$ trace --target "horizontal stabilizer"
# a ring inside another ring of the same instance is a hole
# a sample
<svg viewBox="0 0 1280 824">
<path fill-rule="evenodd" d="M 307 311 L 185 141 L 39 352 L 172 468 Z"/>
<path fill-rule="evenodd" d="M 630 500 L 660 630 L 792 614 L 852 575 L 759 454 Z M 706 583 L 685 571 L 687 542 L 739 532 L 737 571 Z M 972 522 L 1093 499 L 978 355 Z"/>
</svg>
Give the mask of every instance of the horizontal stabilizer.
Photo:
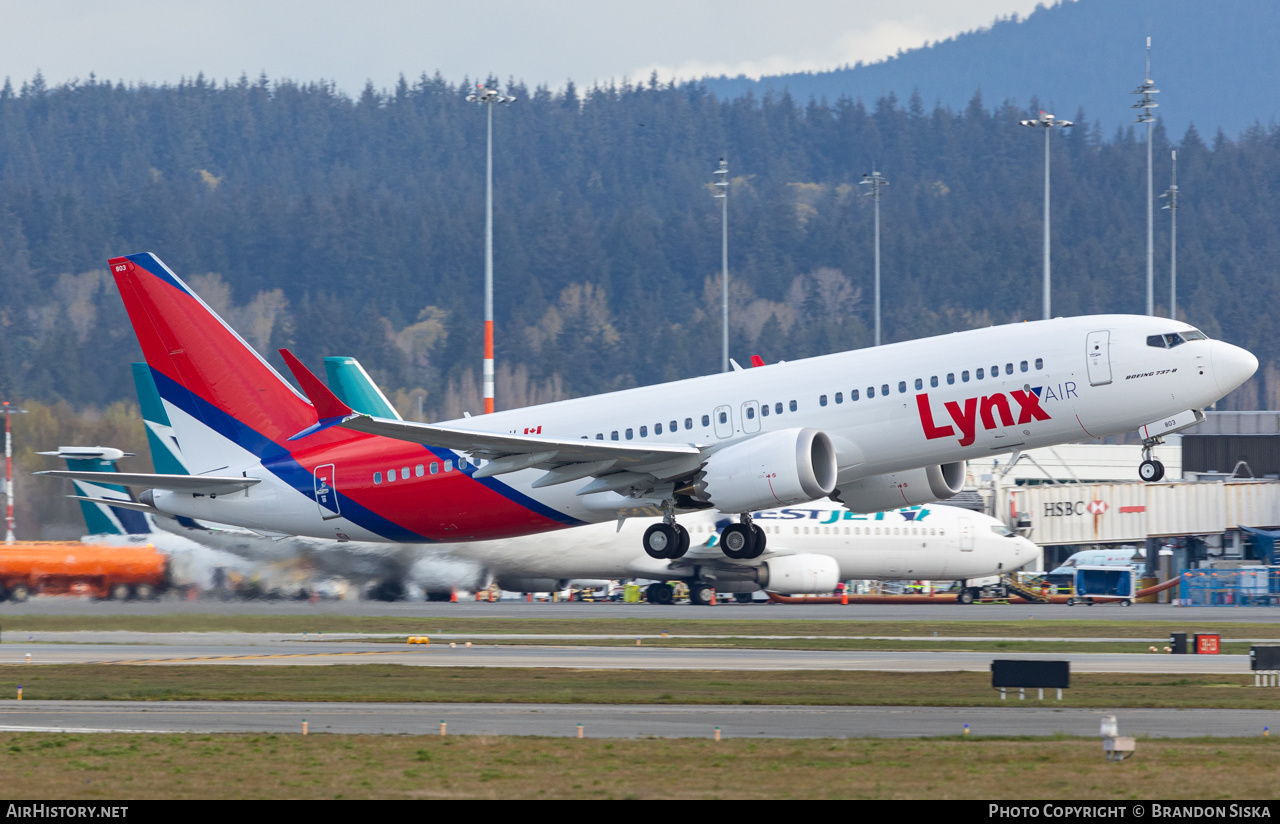
<svg viewBox="0 0 1280 824">
<path fill-rule="evenodd" d="M 90 503 L 116 508 L 120 508 L 134 510 L 153 514 L 156 515 L 162 514 L 156 508 L 136 501 L 128 501 L 112 499 L 104 499 L 75 495 L 68 495 L 67 498 Z"/>
<path fill-rule="evenodd" d="M 93 472 L 55 470 L 32 473 L 39 476 L 48 476 L 100 483 L 111 483 L 126 487 L 158 489 L 197 494 L 224 494 L 242 490 L 259 483 L 260 479 L 243 477 L 183 476 L 141 473 Z M 123 503 L 112 501 L 111 505 L 123 506 Z"/>
</svg>

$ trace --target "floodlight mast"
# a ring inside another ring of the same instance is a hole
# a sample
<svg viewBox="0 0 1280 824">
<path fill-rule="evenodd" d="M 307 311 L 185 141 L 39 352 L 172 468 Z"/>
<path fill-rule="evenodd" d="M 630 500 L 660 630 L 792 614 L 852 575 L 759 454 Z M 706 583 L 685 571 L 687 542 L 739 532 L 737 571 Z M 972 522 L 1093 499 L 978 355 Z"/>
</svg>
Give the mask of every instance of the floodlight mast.
<svg viewBox="0 0 1280 824">
<path fill-rule="evenodd" d="M 467 96 L 466 101 L 485 106 L 487 113 L 486 194 L 485 254 L 484 333 L 483 387 L 484 399 L 484 413 L 495 412 L 494 383 L 493 304 L 493 204 L 492 185 L 493 109 L 495 105 L 516 102 L 515 97 L 501 95 L 494 89 L 490 89 L 478 82 L 476 92 Z"/>
<path fill-rule="evenodd" d="M 1170 318 L 1177 320 L 1176 296 L 1177 292 L 1176 257 L 1177 215 L 1179 191 L 1176 181 L 1176 149 L 1171 152 L 1172 170 L 1172 182 L 1168 190 L 1162 194 L 1162 198 L 1168 198 L 1168 203 L 1162 208 L 1171 212 L 1171 234 L 1170 267 L 1171 285 Z"/>
<path fill-rule="evenodd" d="M 874 346 L 880 346 L 882 339 L 881 306 L 881 265 L 880 242 L 880 208 L 881 188 L 890 184 L 879 171 L 874 170 L 869 174 L 864 174 L 860 185 L 868 185 L 872 188 L 866 194 L 872 198 L 874 203 Z"/>
<path fill-rule="evenodd" d="M 5 460 L 6 470 L 4 488 L 6 500 L 6 544 L 13 544 L 15 540 L 13 507 L 14 493 L 12 474 L 12 450 L 11 419 L 13 414 L 25 414 L 27 410 L 14 408 L 9 402 L 5 401 L 0 406 L 0 413 L 4 414 L 5 420 Z"/>
<path fill-rule="evenodd" d="M 1043 218 L 1043 284 L 1042 289 L 1043 319 L 1051 319 L 1051 274 L 1050 251 L 1050 134 L 1053 127 L 1070 127 L 1074 125 L 1072 121 L 1057 119 L 1054 115 L 1041 111 L 1038 119 L 1020 121 L 1021 126 L 1043 128 L 1045 137 L 1044 146 L 1044 195 Z"/>
<path fill-rule="evenodd" d="M 718 188 L 714 197 L 722 201 L 722 359 L 722 372 L 730 371 L 729 360 L 728 302 L 729 298 L 728 276 L 727 195 L 729 186 L 727 160 L 722 157 L 719 162 L 719 168 L 712 173 L 717 177 L 714 186 Z"/>
<path fill-rule="evenodd" d="M 1152 146 L 1154 117 L 1151 110 L 1158 107 L 1151 95 L 1159 93 L 1151 79 L 1151 38 L 1147 36 L 1146 78 L 1143 84 L 1131 94 L 1142 96 L 1131 108 L 1143 110 L 1133 122 L 1147 124 L 1147 191 L 1146 195 L 1147 211 L 1147 282 L 1146 315 L 1154 315 L 1154 280 L 1153 211 L 1154 207 L 1152 162 Z"/>
</svg>

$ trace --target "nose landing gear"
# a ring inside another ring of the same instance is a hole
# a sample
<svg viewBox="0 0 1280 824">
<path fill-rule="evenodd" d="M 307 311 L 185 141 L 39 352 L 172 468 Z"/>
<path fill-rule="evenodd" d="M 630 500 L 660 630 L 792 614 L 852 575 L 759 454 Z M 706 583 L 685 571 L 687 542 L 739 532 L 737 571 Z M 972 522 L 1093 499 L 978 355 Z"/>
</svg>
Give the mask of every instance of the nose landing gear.
<svg viewBox="0 0 1280 824">
<path fill-rule="evenodd" d="M 1164 464 L 1154 458 L 1153 450 L 1155 446 L 1163 443 L 1163 438 L 1155 437 L 1142 440 L 1143 449 L 1142 454 L 1143 460 L 1139 468 L 1139 477 L 1146 482 L 1156 482 L 1161 480 L 1165 474 Z"/>
</svg>

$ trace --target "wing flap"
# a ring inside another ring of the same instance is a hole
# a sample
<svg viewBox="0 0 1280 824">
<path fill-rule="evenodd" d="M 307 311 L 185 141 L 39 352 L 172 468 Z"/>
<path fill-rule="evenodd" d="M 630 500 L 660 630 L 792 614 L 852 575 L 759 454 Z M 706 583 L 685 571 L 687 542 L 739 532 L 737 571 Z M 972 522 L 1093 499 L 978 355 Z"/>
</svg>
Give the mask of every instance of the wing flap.
<svg viewBox="0 0 1280 824">
<path fill-rule="evenodd" d="M 186 475 L 182 476 L 144 473 L 99 472 L 53 470 L 33 473 L 34 475 L 55 477 L 100 483 L 111 483 L 126 487 L 158 489 L 197 494 L 224 494 L 245 489 L 261 482 L 259 478 Z"/>
</svg>

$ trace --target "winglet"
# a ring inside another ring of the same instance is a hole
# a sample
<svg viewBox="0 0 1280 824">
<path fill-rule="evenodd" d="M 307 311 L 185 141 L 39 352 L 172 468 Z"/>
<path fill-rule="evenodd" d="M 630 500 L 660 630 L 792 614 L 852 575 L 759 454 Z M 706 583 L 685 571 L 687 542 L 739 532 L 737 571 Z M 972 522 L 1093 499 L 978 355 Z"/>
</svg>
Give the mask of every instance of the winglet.
<svg viewBox="0 0 1280 824">
<path fill-rule="evenodd" d="M 283 348 L 279 351 L 297 381 L 315 409 L 318 419 L 316 424 L 292 436 L 288 440 L 296 440 L 342 422 L 355 414 L 352 409 L 335 396 L 332 391 L 299 361 L 288 349 Z"/>
</svg>

